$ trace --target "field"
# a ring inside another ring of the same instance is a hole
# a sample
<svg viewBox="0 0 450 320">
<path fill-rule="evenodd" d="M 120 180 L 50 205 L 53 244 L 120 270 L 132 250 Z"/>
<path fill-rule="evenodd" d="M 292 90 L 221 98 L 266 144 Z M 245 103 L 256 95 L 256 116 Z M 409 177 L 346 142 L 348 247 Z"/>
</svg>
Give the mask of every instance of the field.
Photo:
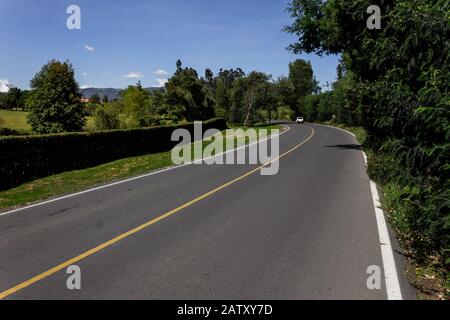
<svg viewBox="0 0 450 320">
<path fill-rule="evenodd" d="M 0 128 L 5 128 L 18 131 L 21 132 L 27 132 L 31 130 L 30 126 L 27 122 L 27 112 L 20 111 L 16 111 L 0 110 Z"/>
</svg>

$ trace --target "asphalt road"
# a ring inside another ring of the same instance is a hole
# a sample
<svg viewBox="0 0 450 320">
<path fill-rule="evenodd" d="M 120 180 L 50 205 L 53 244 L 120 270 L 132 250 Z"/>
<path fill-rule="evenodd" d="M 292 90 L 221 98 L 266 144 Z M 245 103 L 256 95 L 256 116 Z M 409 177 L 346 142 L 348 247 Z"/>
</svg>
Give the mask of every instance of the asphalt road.
<svg viewBox="0 0 450 320">
<path fill-rule="evenodd" d="M 387 299 L 384 275 L 379 290 L 368 290 L 366 283 L 368 266 L 383 266 L 371 191 L 362 154 L 353 136 L 338 129 L 313 125 L 293 125 L 280 138 L 281 154 L 299 146 L 280 159 L 280 172 L 273 176 L 261 176 L 258 172 L 242 176 L 259 166 L 253 165 L 189 165 L 39 206 L 0 216 L 0 293 L 15 287 L 6 299 Z M 81 290 L 68 290 L 66 286 L 67 275 L 65 262 L 101 244 L 105 245 L 74 261 L 81 269 Z M 395 254 L 403 298 L 413 298 L 414 294 L 407 284 L 401 259 Z M 108 241 L 146 223 L 143 227 L 109 243 Z M 159 221 L 148 222 L 165 214 Z M 59 266 L 58 272 L 51 269 Z"/>
</svg>

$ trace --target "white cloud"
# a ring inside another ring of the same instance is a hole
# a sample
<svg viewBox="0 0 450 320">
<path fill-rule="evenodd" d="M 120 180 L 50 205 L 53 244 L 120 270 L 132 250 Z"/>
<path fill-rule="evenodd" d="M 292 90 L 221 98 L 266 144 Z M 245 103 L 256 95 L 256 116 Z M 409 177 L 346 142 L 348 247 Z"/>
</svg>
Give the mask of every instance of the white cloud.
<svg viewBox="0 0 450 320">
<path fill-rule="evenodd" d="M 10 84 L 8 80 L 6 79 L 0 79 L 0 92 L 7 92 L 9 91 L 9 87 L 8 85 Z"/>
<path fill-rule="evenodd" d="M 87 51 L 91 52 L 95 51 L 95 48 L 90 46 L 86 44 L 85 43 L 84 47 Z"/>
<path fill-rule="evenodd" d="M 89 75 L 85 72 L 81 75 L 85 76 Z"/>
<path fill-rule="evenodd" d="M 158 76 L 163 76 L 168 74 L 168 72 L 162 69 L 158 69 L 153 73 Z"/>
<path fill-rule="evenodd" d="M 122 77 L 129 78 L 142 78 L 144 77 L 142 73 L 140 72 L 131 72 L 127 74 Z"/>
<path fill-rule="evenodd" d="M 94 86 L 92 85 L 86 84 L 88 85 L 84 85 L 80 86 L 80 89 L 94 88 Z"/>
<path fill-rule="evenodd" d="M 164 86 L 168 81 L 168 79 L 163 79 L 160 78 L 156 79 L 156 80 L 158 84 L 155 86 L 160 87 L 164 87 Z"/>
</svg>

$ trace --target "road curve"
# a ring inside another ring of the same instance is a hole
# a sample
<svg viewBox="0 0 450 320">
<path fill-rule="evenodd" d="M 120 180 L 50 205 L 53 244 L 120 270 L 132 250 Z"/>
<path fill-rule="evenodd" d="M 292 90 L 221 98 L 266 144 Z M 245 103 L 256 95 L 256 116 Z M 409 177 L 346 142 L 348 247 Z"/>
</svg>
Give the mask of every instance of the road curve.
<svg viewBox="0 0 450 320">
<path fill-rule="evenodd" d="M 368 266 L 383 266 L 371 191 L 362 154 L 352 135 L 334 128 L 308 124 L 304 125 L 290 125 L 291 129 L 280 137 L 280 153 L 288 153 L 280 159 L 280 172 L 273 176 L 261 176 L 258 172 L 250 174 L 258 165 L 190 165 L 46 204 L 0 216 L 0 296 L 9 299 L 387 299 L 384 279 L 379 290 L 369 290 L 366 283 Z M 81 268 L 82 290 L 68 290 L 66 268 L 52 269 L 102 244 L 107 244 L 74 261 Z M 401 259 L 396 256 L 403 298 L 415 298 L 404 277 Z M 125 237 L 111 241 L 121 234 Z M 5 294 L 9 288 L 16 288 Z"/>
</svg>

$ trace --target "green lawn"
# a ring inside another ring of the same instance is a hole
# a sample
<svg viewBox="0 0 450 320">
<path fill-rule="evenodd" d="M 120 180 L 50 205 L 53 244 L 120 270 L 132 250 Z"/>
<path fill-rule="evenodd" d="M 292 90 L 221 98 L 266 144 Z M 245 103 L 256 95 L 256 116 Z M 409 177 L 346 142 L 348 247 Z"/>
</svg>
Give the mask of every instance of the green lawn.
<svg viewBox="0 0 450 320">
<path fill-rule="evenodd" d="M 30 126 L 27 122 L 27 112 L 22 111 L 18 111 L 0 110 L 0 128 L 5 128 L 18 131 L 21 132 L 26 132 L 30 131 L 31 127 Z"/>
<path fill-rule="evenodd" d="M 163 152 L 165 153 L 153 154 L 127 158 L 104 164 L 95 167 L 61 173 L 56 175 L 39 179 L 22 185 L 13 189 L 0 192 L 0 209 L 10 208 L 14 206 L 23 205 L 61 195 L 75 192 L 104 183 L 150 172 L 156 170 L 172 166 L 171 156 L 171 152 Z M 281 128 L 277 125 L 264 127 L 271 130 Z M 203 141 L 203 149 L 211 142 Z M 258 133 L 262 127 L 256 128 Z M 234 139 L 234 137 L 228 137 L 228 139 Z M 246 143 L 251 142 L 247 139 Z"/>
<path fill-rule="evenodd" d="M 27 133 L 31 132 L 31 126 L 27 122 L 27 116 L 28 112 L 20 111 L 14 111 L 4 110 L 0 109 L 0 128 L 5 128 L 17 131 L 21 133 Z M 88 131 L 95 131 L 94 120 L 92 116 L 91 117 L 87 117 L 86 121 L 86 125 L 85 129 Z"/>
</svg>

